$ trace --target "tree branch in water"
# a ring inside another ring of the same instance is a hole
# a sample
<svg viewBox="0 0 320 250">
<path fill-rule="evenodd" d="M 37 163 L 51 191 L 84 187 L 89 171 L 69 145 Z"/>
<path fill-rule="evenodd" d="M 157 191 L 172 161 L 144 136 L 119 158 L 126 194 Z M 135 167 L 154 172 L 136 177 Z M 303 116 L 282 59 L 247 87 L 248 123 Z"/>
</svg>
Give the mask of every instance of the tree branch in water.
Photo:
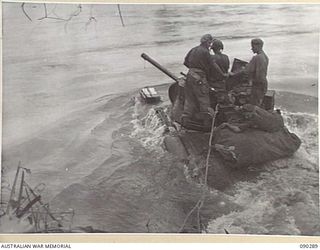
<svg viewBox="0 0 320 250">
<path fill-rule="evenodd" d="M 32 20 L 28 14 L 26 12 L 24 7 L 25 5 L 24 1 L 21 6 L 23 12 L 26 17 L 32 22 Z"/>
<path fill-rule="evenodd" d="M 121 11 L 120 6 L 120 4 L 117 4 L 118 9 L 121 21 L 123 28 L 125 26 L 124 23 Z"/>
</svg>

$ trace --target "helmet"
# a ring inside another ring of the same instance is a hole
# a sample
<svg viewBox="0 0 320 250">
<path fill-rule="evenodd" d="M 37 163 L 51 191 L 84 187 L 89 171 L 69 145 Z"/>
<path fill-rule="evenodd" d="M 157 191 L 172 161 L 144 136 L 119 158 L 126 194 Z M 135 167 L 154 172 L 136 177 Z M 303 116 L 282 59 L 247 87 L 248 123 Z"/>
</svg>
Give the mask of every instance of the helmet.
<svg viewBox="0 0 320 250">
<path fill-rule="evenodd" d="M 201 45 L 202 44 L 208 42 L 212 42 L 213 38 L 211 34 L 206 34 L 202 36 L 200 40 Z"/>
<path fill-rule="evenodd" d="M 263 39 L 257 38 L 253 39 L 251 41 L 252 46 L 253 45 L 258 45 L 263 46 L 264 42 L 261 40 Z"/>
<path fill-rule="evenodd" d="M 215 51 L 215 50 L 218 51 L 216 50 L 221 50 L 225 47 L 224 46 L 221 40 L 217 39 L 215 39 L 212 44 L 211 48 Z"/>
</svg>

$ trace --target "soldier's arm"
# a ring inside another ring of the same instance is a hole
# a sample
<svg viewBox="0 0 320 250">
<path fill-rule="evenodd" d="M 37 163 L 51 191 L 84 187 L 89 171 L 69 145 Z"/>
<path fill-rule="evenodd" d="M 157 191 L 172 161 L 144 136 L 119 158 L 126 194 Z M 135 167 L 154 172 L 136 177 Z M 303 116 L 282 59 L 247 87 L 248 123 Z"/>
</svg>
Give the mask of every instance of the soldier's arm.
<svg viewBox="0 0 320 250">
<path fill-rule="evenodd" d="M 249 75 L 249 76 L 254 74 L 256 68 L 257 62 L 257 56 L 253 56 L 249 63 L 247 65 L 245 69 Z"/>
<path fill-rule="evenodd" d="M 244 69 L 244 73 L 247 74 L 248 80 L 250 85 L 252 85 L 253 80 L 254 80 L 256 68 L 257 62 L 257 56 L 253 56 L 249 63 L 248 63 Z"/>
<path fill-rule="evenodd" d="M 255 76 L 255 80 L 258 81 L 263 81 L 263 75 L 264 69 L 262 68 L 264 68 L 263 64 L 264 66 L 264 61 L 263 61 L 264 59 L 260 56 L 256 58 Z"/>
<path fill-rule="evenodd" d="M 230 66 L 230 61 L 228 56 L 226 56 L 227 68 L 228 70 Z"/>
<path fill-rule="evenodd" d="M 189 51 L 184 60 L 184 65 L 189 68 L 190 68 L 189 62 L 189 58 L 191 51 Z"/>
</svg>

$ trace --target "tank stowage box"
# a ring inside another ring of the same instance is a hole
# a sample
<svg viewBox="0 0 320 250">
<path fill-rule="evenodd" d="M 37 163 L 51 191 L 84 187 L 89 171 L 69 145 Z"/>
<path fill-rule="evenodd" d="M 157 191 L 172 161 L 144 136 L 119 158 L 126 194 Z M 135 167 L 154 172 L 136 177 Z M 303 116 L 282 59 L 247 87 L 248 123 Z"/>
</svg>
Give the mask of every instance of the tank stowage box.
<svg viewBox="0 0 320 250">
<path fill-rule="evenodd" d="M 139 91 L 141 92 L 139 92 L 142 99 L 147 103 L 156 103 L 160 101 L 161 99 L 160 95 L 159 95 L 153 87 L 144 87 L 144 88 Z"/>
<path fill-rule="evenodd" d="M 273 90 L 268 90 L 264 97 L 262 105 L 263 108 L 264 106 L 264 109 L 269 110 L 274 110 L 275 96 L 275 91 Z"/>
<path fill-rule="evenodd" d="M 248 63 L 248 62 L 235 58 L 234 59 L 232 66 L 231 72 L 236 73 L 243 69 L 244 68 L 245 68 Z"/>
</svg>

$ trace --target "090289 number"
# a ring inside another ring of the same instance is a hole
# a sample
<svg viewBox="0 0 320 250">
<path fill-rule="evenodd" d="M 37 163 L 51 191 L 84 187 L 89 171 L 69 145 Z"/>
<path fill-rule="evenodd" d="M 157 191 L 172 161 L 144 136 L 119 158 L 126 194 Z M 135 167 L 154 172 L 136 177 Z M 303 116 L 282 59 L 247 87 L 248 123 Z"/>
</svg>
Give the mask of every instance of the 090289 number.
<svg viewBox="0 0 320 250">
<path fill-rule="evenodd" d="M 300 248 L 305 249 L 317 249 L 318 248 L 318 244 L 300 244 Z"/>
</svg>

